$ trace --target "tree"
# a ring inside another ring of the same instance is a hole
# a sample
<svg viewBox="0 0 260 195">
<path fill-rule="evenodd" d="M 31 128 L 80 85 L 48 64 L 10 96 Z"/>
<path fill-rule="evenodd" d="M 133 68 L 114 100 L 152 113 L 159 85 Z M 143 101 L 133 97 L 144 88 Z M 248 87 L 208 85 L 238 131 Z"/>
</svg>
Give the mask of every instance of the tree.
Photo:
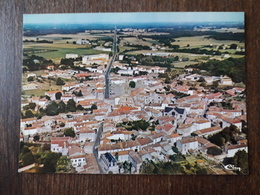
<svg viewBox="0 0 260 195">
<path fill-rule="evenodd" d="M 189 61 L 189 58 L 187 57 L 183 57 L 185 58 L 182 58 L 183 63 L 185 61 Z"/>
<path fill-rule="evenodd" d="M 60 64 L 68 65 L 69 66 L 73 66 L 74 65 L 73 61 L 74 63 L 74 59 L 72 58 L 62 58 L 60 62 Z"/>
<path fill-rule="evenodd" d="M 218 155 L 222 154 L 222 150 L 220 148 L 216 147 L 209 147 L 207 151 L 207 154 L 215 156 Z"/>
<path fill-rule="evenodd" d="M 198 80 L 198 82 L 205 82 L 205 79 L 202 77 L 201 76 Z"/>
<path fill-rule="evenodd" d="M 27 80 L 28 82 L 33 81 L 34 81 L 34 77 L 32 76 L 28 77 Z"/>
<path fill-rule="evenodd" d="M 219 81 L 213 81 L 212 87 L 217 88 L 219 85 Z"/>
<path fill-rule="evenodd" d="M 164 84 L 170 84 L 171 82 L 171 80 L 169 76 L 167 75 L 164 82 L 166 83 Z"/>
<path fill-rule="evenodd" d="M 62 93 L 61 92 L 57 92 L 55 95 L 56 100 L 60 100 L 60 99 L 62 95 Z"/>
<path fill-rule="evenodd" d="M 179 61 L 179 56 L 176 56 L 172 59 L 175 61 Z"/>
<path fill-rule="evenodd" d="M 131 88 L 135 88 L 136 84 L 134 81 L 131 81 L 130 80 L 129 85 Z"/>
<path fill-rule="evenodd" d="M 22 160 L 23 166 L 26 166 L 34 163 L 35 161 L 34 155 L 33 155 L 31 151 L 29 152 L 27 152 L 27 153 L 23 155 Z"/>
<path fill-rule="evenodd" d="M 59 113 L 63 113 L 66 112 L 66 104 L 62 101 L 61 100 L 58 104 L 58 109 Z"/>
<path fill-rule="evenodd" d="M 57 161 L 56 166 L 56 173 L 62 173 L 71 172 L 69 171 L 73 170 L 72 164 L 69 158 L 66 157 L 68 156 L 63 156 Z"/>
<path fill-rule="evenodd" d="M 78 104 L 76 108 L 78 110 L 84 110 L 84 107 L 82 105 Z"/>
<path fill-rule="evenodd" d="M 97 105 L 96 104 L 92 104 L 91 108 L 89 108 L 93 111 L 95 109 L 97 109 Z"/>
<path fill-rule="evenodd" d="M 59 114 L 59 110 L 58 105 L 55 101 L 52 101 L 51 103 L 46 106 L 45 113 L 49 116 L 54 116 Z"/>
<path fill-rule="evenodd" d="M 56 169 L 56 166 L 57 162 L 61 156 L 61 153 L 48 152 L 45 157 L 43 161 L 44 167 L 43 165 L 42 172 L 45 173 L 55 173 Z"/>
<path fill-rule="evenodd" d="M 31 102 L 28 104 L 30 109 L 34 110 L 36 106 L 36 103 Z"/>
<path fill-rule="evenodd" d="M 68 111 L 73 112 L 77 111 L 76 110 L 76 102 L 72 99 L 70 99 L 67 103 L 67 107 Z"/>
<path fill-rule="evenodd" d="M 40 137 L 38 134 L 34 136 L 33 139 L 34 142 L 39 141 Z"/>
<path fill-rule="evenodd" d="M 183 85 L 185 83 L 182 81 L 178 81 L 177 84 L 179 85 Z"/>
<path fill-rule="evenodd" d="M 231 44 L 230 47 L 230 49 L 237 49 L 237 44 Z"/>
<path fill-rule="evenodd" d="M 30 118 L 34 117 L 34 115 L 31 110 L 26 110 L 25 114 L 25 118 Z"/>
<path fill-rule="evenodd" d="M 177 147 L 172 147 L 173 152 L 178 153 L 179 153 L 179 151 Z"/>
<path fill-rule="evenodd" d="M 56 81 L 56 85 L 64 85 L 66 83 L 59 77 Z"/>
<path fill-rule="evenodd" d="M 62 122 L 58 125 L 60 125 L 60 127 L 65 127 L 65 123 Z"/>
<path fill-rule="evenodd" d="M 73 128 L 66 128 L 64 131 L 64 135 L 67 136 L 74 138 L 75 136 L 75 130 L 74 132 Z"/>
<path fill-rule="evenodd" d="M 171 72 L 171 67 L 167 67 L 166 72 Z"/>
<path fill-rule="evenodd" d="M 241 169 L 241 173 L 246 174 L 248 174 L 248 153 L 244 150 L 240 150 L 238 151 L 237 151 L 233 158 L 233 163 L 231 163 L 235 165 L 235 167 L 240 167 Z"/>
<path fill-rule="evenodd" d="M 78 98 L 79 97 L 83 96 L 82 91 L 80 89 L 79 92 L 77 94 Z"/>
</svg>

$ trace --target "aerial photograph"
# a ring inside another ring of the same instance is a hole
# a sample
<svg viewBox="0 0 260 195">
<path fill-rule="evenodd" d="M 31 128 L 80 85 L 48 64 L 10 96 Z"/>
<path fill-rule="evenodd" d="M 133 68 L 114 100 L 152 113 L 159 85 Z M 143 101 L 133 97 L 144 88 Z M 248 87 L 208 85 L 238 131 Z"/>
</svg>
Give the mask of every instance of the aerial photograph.
<svg viewBox="0 0 260 195">
<path fill-rule="evenodd" d="M 19 166 L 18 172 L 35 173 L 102 174 L 156 174 L 189 175 L 245 175 L 249 174 L 248 159 L 246 92 L 245 29 L 243 12 L 128 12 L 122 13 L 27 14 L 23 15 L 23 49 L 21 109 Z"/>
</svg>

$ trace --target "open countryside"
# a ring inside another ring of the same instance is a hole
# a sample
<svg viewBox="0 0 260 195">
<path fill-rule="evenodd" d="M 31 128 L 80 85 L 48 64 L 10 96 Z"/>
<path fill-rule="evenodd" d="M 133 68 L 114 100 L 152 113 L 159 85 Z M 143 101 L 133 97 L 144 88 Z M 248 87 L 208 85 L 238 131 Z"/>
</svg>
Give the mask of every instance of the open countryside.
<svg viewBox="0 0 260 195">
<path fill-rule="evenodd" d="M 77 14 L 58 14 L 54 17 L 60 18 L 60 23 L 39 23 L 41 15 L 25 15 L 23 46 L 23 71 L 22 90 L 19 171 L 34 173 L 142 174 L 211 175 L 227 175 L 248 174 L 248 162 L 246 93 L 244 25 L 244 20 L 234 21 L 232 14 L 237 14 L 236 18 L 243 17 L 242 13 L 227 12 L 228 16 L 222 21 L 205 21 L 194 12 L 197 21 L 170 22 L 165 19 L 175 17 L 174 12 L 163 18 L 163 12 L 156 18 L 154 13 L 131 13 L 124 24 L 122 20 L 130 13 L 120 15 L 122 21 L 116 21 L 112 15 L 101 14 L 92 19 L 92 15 L 82 15 L 93 20 L 64 24 L 71 18 L 77 18 Z M 130 18 L 134 18 L 140 14 L 150 14 L 151 21 L 129 22 Z M 154 23 L 152 18 L 156 19 L 162 17 L 166 22 Z M 33 23 L 32 17 L 39 18 L 37 22 Z M 181 16 L 186 17 L 188 13 L 183 12 Z M 46 21 L 51 15 L 44 15 Z M 104 17 L 110 22 L 104 23 Z M 95 19 L 97 24 L 92 24 Z"/>
</svg>

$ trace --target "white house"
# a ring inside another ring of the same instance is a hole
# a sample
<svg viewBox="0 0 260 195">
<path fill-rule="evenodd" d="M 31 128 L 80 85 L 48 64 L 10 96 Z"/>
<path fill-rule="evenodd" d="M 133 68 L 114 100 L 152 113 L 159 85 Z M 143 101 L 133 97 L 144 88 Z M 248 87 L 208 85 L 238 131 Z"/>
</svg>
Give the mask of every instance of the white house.
<svg viewBox="0 0 260 195">
<path fill-rule="evenodd" d="M 223 77 L 223 75 L 220 79 L 220 83 L 223 85 L 233 85 L 232 79 L 230 77 L 226 76 Z"/>
<path fill-rule="evenodd" d="M 241 119 L 237 118 L 232 118 L 222 117 L 222 128 L 229 127 L 230 125 L 234 125 L 237 126 L 240 131 L 242 130 L 242 123 Z"/>
<path fill-rule="evenodd" d="M 195 121 L 194 122 L 192 126 L 192 131 L 201 130 L 201 129 L 210 128 L 211 126 L 211 121 L 208 121 L 210 120 L 203 118 L 201 118 Z"/>
<path fill-rule="evenodd" d="M 78 54 L 67 54 L 66 53 L 65 58 L 74 58 L 72 59 L 78 58 Z"/>
<path fill-rule="evenodd" d="M 87 130 L 81 130 L 81 131 L 77 133 L 78 138 L 77 140 L 81 142 L 84 142 L 89 141 L 94 142 L 96 138 L 96 134 L 95 130 L 89 130 L 85 129 Z"/>
<path fill-rule="evenodd" d="M 100 63 L 104 61 L 105 60 L 107 61 L 109 59 L 109 55 L 107 54 L 97 54 L 95 55 L 84 55 L 82 58 L 82 63 L 85 64 L 89 65 L 95 63 L 99 64 Z"/>
<path fill-rule="evenodd" d="M 22 130 L 23 135 L 26 136 L 30 136 L 28 135 L 32 136 L 38 133 L 37 127 L 27 127 L 25 128 L 23 129 L 25 130 Z"/>
<path fill-rule="evenodd" d="M 188 152 L 196 151 L 198 148 L 198 139 L 197 141 L 196 137 L 191 137 L 193 138 L 186 138 L 179 140 L 176 142 L 176 146 L 181 153 L 184 154 L 184 155 L 190 153 Z"/>
<path fill-rule="evenodd" d="M 70 158 L 72 165 L 72 166 L 76 168 L 77 167 L 81 167 L 87 164 L 86 160 L 86 156 L 84 155 L 74 155 L 76 156 L 71 156 Z"/>
<path fill-rule="evenodd" d="M 67 155 L 68 153 L 68 145 L 70 141 L 71 138 L 69 137 L 52 137 L 51 140 L 51 151 L 54 152 L 58 153 L 62 153 L 62 155 Z"/>
<path fill-rule="evenodd" d="M 32 83 L 28 83 L 30 84 L 24 85 L 23 84 L 22 89 L 25 90 L 32 90 L 36 89 L 40 87 L 39 85 Z"/>
<path fill-rule="evenodd" d="M 233 157 L 237 151 L 238 152 L 239 150 L 243 151 L 241 150 L 246 150 L 244 151 L 248 152 L 248 148 L 247 143 L 240 143 L 242 144 L 237 144 L 228 146 L 226 147 L 226 151 L 227 157 Z"/>
<path fill-rule="evenodd" d="M 85 39 L 78 39 L 76 42 L 76 44 L 86 45 L 91 44 L 89 40 Z"/>
</svg>

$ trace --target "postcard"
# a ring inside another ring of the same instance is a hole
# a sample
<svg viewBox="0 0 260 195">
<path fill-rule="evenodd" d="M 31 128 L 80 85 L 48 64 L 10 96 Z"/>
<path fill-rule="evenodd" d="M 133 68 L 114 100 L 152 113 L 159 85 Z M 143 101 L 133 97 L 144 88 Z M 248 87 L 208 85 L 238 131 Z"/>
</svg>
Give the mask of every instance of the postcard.
<svg viewBox="0 0 260 195">
<path fill-rule="evenodd" d="M 247 113 L 246 104 L 245 43 L 244 12 L 137 12 L 135 13 L 86 13 L 64 14 L 25 14 L 23 18 L 23 68 L 21 106 L 19 172 L 36 173 L 118 174 L 162 174 L 185 175 L 248 175 Z"/>
</svg>

